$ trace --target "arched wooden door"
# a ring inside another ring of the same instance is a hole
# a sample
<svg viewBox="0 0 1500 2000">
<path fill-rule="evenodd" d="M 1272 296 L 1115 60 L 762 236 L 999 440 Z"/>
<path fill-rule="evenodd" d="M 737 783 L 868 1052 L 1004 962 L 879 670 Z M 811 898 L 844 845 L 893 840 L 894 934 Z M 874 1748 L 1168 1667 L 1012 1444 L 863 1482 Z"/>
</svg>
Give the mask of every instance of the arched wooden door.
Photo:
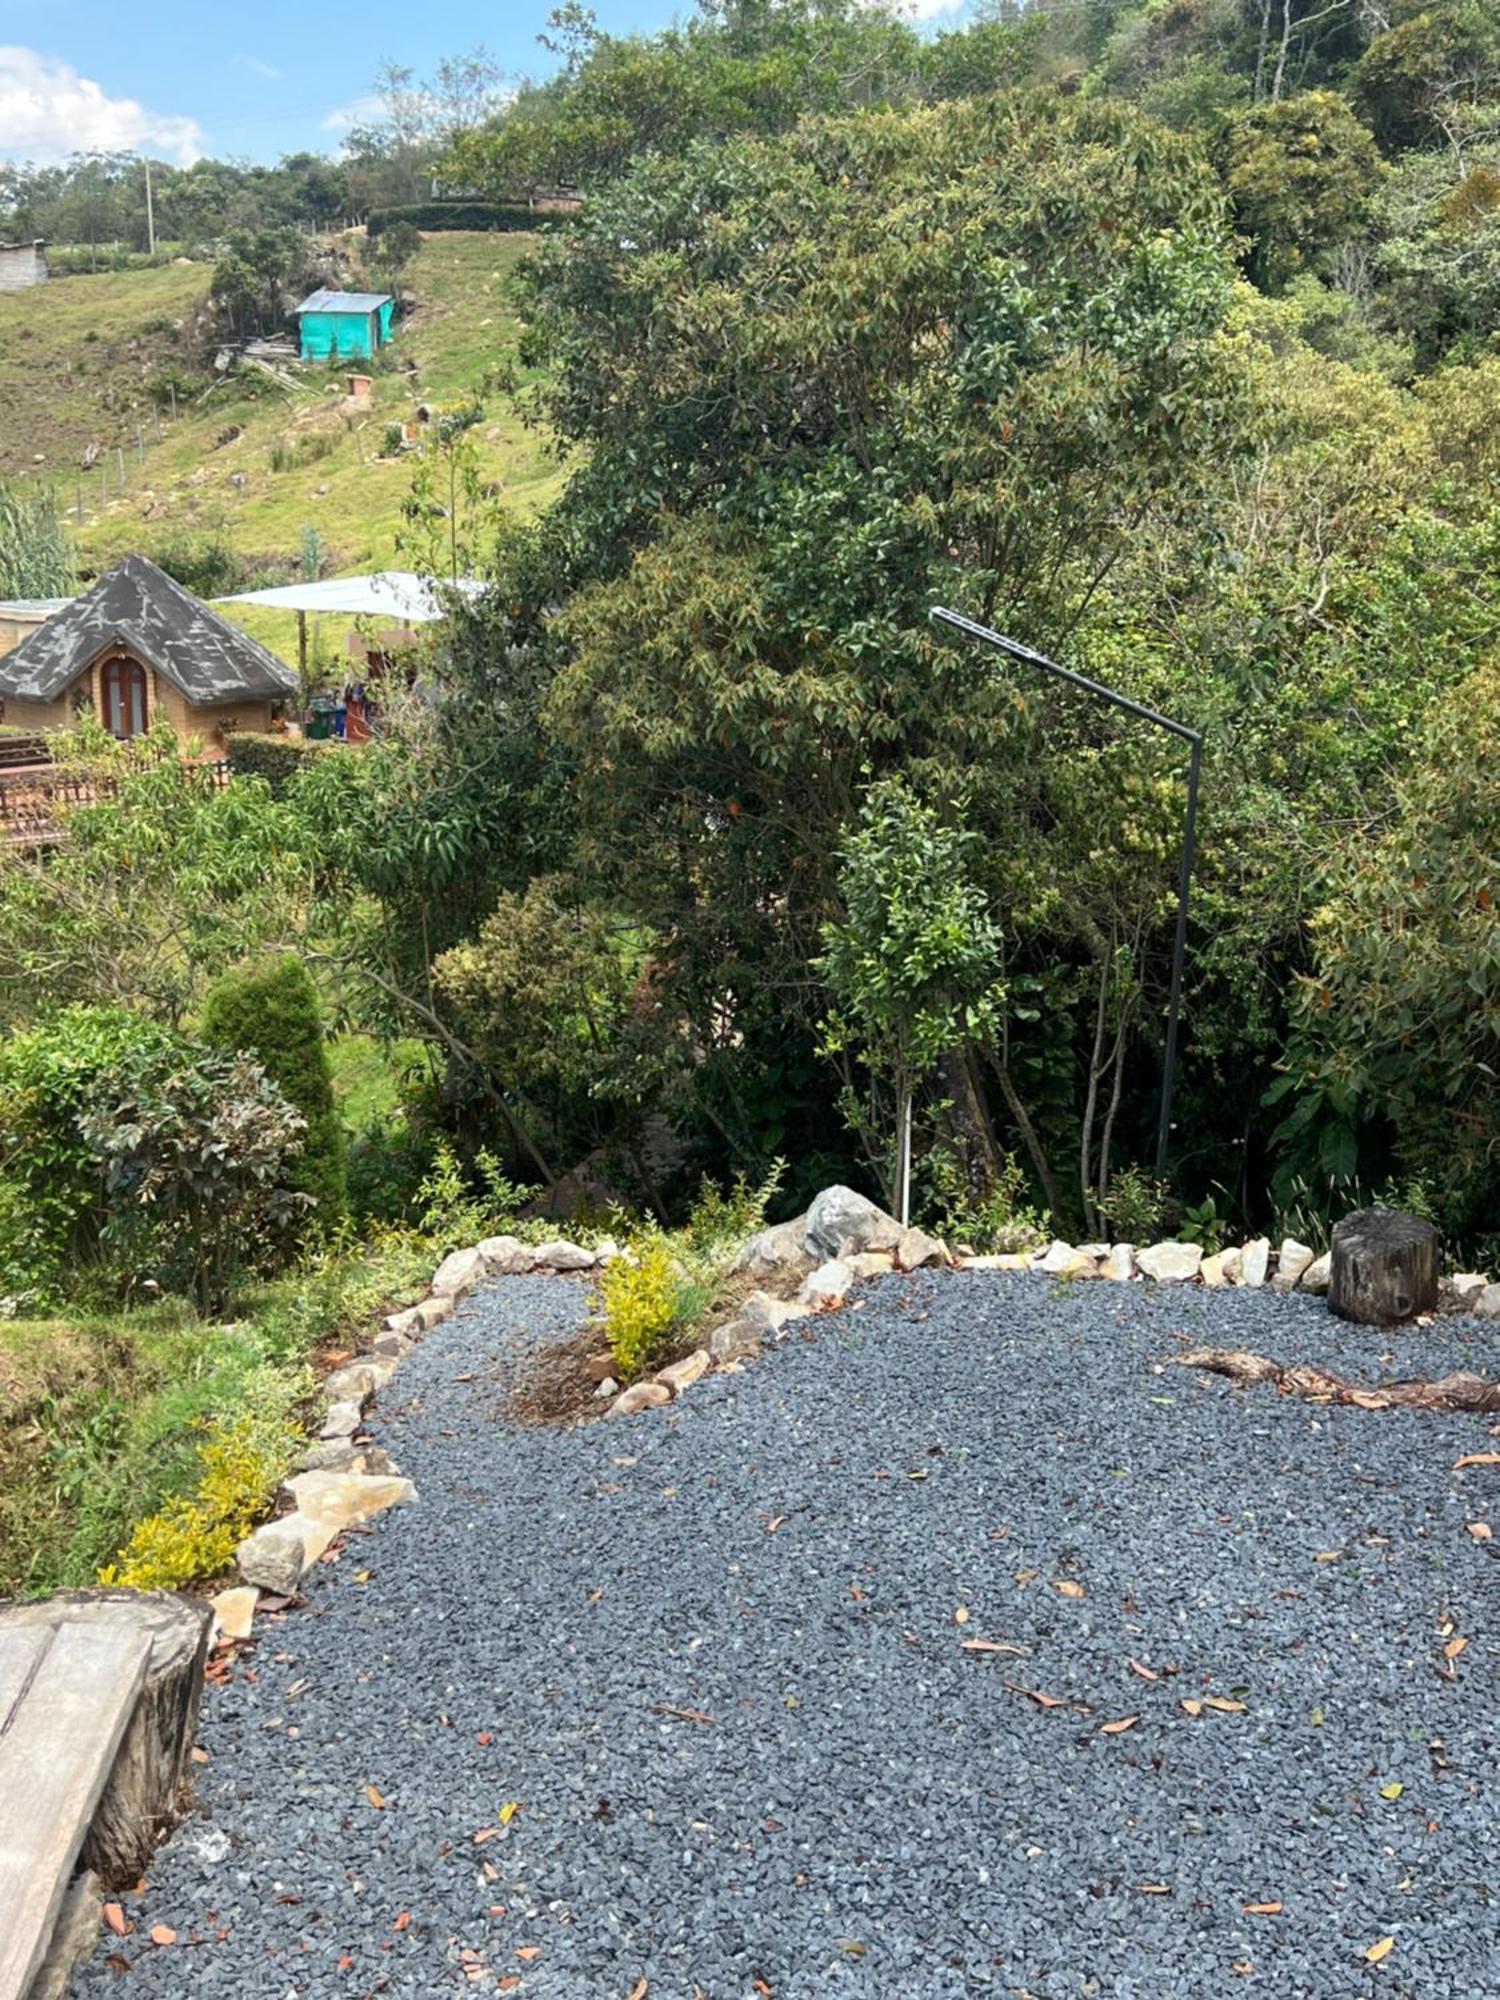
<svg viewBox="0 0 1500 2000">
<path fill-rule="evenodd" d="M 139 662 L 127 656 L 114 656 L 104 662 L 101 671 L 101 700 L 104 726 L 116 739 L 127 740 L 146 731 L 147 725 L 147 685 L 145 671 Z"/>
</svg>

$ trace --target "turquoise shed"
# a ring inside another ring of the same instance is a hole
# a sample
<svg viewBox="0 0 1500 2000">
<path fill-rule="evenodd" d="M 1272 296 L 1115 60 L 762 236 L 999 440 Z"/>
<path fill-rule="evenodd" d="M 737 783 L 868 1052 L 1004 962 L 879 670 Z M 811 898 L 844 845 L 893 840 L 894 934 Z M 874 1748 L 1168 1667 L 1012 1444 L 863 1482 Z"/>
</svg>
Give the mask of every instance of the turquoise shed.
<svg viewBox="0 0 1500 2000">
<path fill-rule="evenodd" d="M 313 292 L 298 308 L 301 358 L 309 360 L 368 359 L 391 338 L 394 303 L 391 295 L 324 290 Z"/>
</svg>

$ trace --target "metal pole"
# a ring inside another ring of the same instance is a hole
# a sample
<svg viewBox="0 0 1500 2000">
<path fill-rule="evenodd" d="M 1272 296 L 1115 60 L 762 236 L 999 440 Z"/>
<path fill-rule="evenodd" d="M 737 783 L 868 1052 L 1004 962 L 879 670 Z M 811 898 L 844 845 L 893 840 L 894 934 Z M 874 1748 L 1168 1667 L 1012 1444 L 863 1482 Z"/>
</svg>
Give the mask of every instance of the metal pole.
<svg viewBox="0 0 1500 2000">
<path fill-rule="evenodd" d="M 1121 693 L 1057 663 L 1030 648 L 943 606 L 931 608 L 930 617 L 965 636 L 1042 670 L 1134 716 L 1164 730 L 1191 745 L 1163 1073 L 1157 1138 L 1156 1170 L 1165 1170 L 1174 1087 L 1192 869 L 1196 843 L 1196 820 L 1203 741 L 1201 733 Z"/>
<path fill-rule="evenodd" d="M 1163 1084 L 1158 1128 L 1156 1166 L 1159 1173 L 1165 1168 L 1174 1084 L 1192 868 L 1196 842 L 1196 819 L 1202 751 L 1201 735 L 1192 740 L 1189 771 L 1166 1038 Z"/>
</svg>

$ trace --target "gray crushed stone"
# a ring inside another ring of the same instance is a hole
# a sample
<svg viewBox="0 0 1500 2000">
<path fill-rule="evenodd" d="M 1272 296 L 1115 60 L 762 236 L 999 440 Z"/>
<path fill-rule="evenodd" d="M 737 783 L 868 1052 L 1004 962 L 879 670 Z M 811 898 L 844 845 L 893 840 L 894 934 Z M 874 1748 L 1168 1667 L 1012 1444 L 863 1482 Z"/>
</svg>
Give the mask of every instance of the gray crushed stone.
<svg viewBox="0 0 1500 2000">
<path fill-rule="evenodd" d="M 260 1623 L 248 1671 L 206 1698 L 197 1807 L 126 1905 L 137 1931 L 101 1947 L 74 1992 L 276 2000 L 514 1992 L 526 2000 L 822 2000 L 822 1996 L 1117 1996 L 1117 2000 L 1480 1995 L 1497 1984 L 1496 1549 L 1466 1526 L 1500 1513 L 1500 1469 L 1453 1464 L 1492 1442 L 1483 1418 L 1320 1407 L 1195 1376 L 1166 1362 L 1185 1337 L 1378 1374 L 1500 1364 L 1498 1329 L 1467 1319 L 1387 1336 L 1338 1326 L 1317 1301 L 972 1273 L 885 1280 L 741 1374 L 709 1379 L 670 1410 L 568 1430 L 519 1430 L 505 1420 L 503 1386 L 532 1348 L 576 1326 L 585 1293 L 576 1281 L 506 1279 L 424 1340 L 384 1399 L 373 1428 L 421 1491 L 421 1505 L 383 1516 L 314 1576 L 309 1609 Z M 1246 1706 L 1191 1718 L 1179 1703 L 1211 1694 Z M 976 1637 L 1024 1647 L 1021 1654 L 963 1651 Z M 1470 1642 L 1444 1677 L 1448 1628 Z M 179 1933 L 167 1949 L 144 1942 L 156 1922 Z"/>
</svg>

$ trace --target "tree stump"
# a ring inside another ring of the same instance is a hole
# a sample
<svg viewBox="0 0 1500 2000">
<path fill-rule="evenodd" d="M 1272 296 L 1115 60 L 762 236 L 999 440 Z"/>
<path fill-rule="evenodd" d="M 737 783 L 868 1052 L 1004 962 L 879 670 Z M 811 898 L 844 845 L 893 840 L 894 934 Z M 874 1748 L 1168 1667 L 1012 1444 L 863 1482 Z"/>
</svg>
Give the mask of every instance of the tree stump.
<svg viewBox="0 0 1500 2000">
<path fill-rule="evenodd" d="M 1328 1307 L 1336 1316 L 1360 1324 L 1388 1327 L 1435 1310 L 1438 1302 L 1438 1233 L 1430 1222 L 1399 1212 L 1376 1208 L 1353 1212 L 1336 1224 L 1332 1233 Z"/>
<path fill-rule="evenodd" d="M 138 1880 L 178 1802 L 185 1780 L 199 1712 L 212 1618 L 208 1604 L 174 1593 L 101 1589 L 62 1593 L 44 1600 L 7 1606 L 0 1616 L 6 1625 L 121 1622 L 150 1636 L 151 1648 L 141 1692 L 83 1846 L 80 1865 L 95 1872 L 109 1889 Z"/>
</svg>

